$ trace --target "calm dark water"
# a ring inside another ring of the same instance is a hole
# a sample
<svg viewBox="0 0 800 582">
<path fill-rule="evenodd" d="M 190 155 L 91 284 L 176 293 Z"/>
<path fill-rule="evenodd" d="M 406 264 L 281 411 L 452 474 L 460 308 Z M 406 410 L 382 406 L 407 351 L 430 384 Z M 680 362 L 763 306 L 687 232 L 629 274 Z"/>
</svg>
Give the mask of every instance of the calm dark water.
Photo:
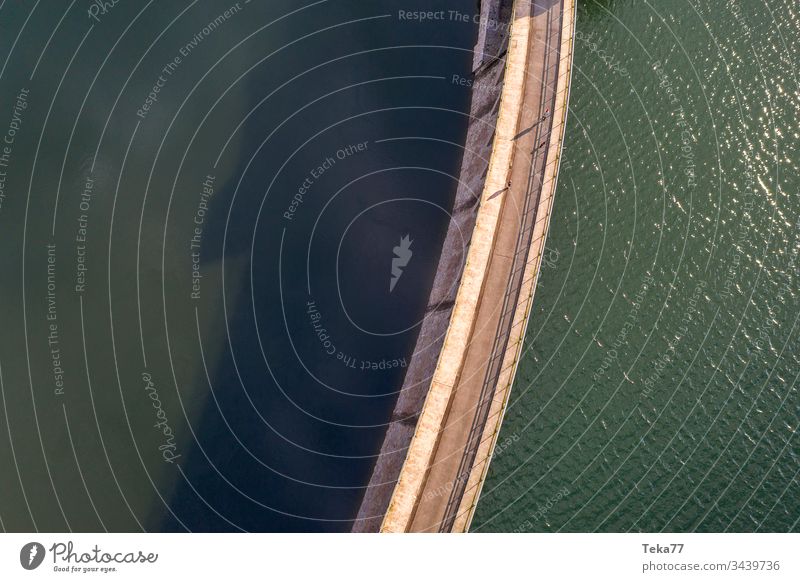
<svg viewBox="0 0 800 582">
<path fill-rule="evenodd" d="M 336 531 L 350 529 L 413 347 L 451 207 L 466 127 L 469 93 L 450 79 L 470 73 L 473 24 L 400 21 L 397 10 L 453 8 L 454 2 L 339 1 L 279 2 L 121 2 L 104 13 L 89 3 L 5 3 L 0 10 L 0 131 L 12 141 L 2 160 L 0 222 L 0 368 L 2 372 L 0 430 L 0 525 L 7 530 L 226 530 Z M 390 291 L 394 250 L 407 235 L 413 255 Z"/>
<path fill-rule="evenodd" d="M 800 260 L 798 180 L 800 11 L 795 0 L 579 1 L 575 65 L 565 154 L 543 270 L 520 368 L 490 473 L 472 529 L 482 531 L 797 531 L 800 514 L 799 364 Z"/>
</svg>

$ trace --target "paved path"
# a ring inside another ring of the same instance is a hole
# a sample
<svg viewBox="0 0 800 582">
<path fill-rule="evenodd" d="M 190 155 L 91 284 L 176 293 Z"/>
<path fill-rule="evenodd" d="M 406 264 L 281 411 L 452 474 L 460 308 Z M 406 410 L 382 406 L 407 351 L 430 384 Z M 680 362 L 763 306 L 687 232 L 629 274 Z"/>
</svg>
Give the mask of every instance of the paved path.
<svg viewBox="0 0 800 582">
<path fill-rule="evenodd" d="M 415 436 L 381 530 L 386 531 L 465 531 L 469 525 L 500 424 L 519 353 L 546 236 L 557 173 L 566 109 L 574 16 L 572 0 L 538 0 L 533 6 L 522 0 L 517 4 L 508 57 L 508 65 L 495 146 L 471 248 L 448 335 Z"/>
</svg>

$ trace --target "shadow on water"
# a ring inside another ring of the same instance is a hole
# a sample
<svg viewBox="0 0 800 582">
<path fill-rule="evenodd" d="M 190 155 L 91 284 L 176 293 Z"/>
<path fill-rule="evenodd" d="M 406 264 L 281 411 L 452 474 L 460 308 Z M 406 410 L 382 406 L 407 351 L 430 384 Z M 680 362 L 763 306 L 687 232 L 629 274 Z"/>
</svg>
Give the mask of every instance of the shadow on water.
<svg viewBox="0 0 800 582">
<path fill-rule="evenodd" d="M 188 309 L 185 324 L 200 328 L 208 371 L 207 398 L 193 425 L 195 441 L 187 451 L 169 505 L 188 529 L 208 531 L 344 531 L 350 528 L 385 432 L 423 316 L 453 200 L 461 148 L 442 146 L 443 142 L 417 139 L 383 142 L 387 138 L 422 136 L 460 144 L 466 131 L 467 92 L 441 79 L 379 79 L 412 75 L 469 74 L 469 51 L 443 51 L 432 60 L 428 50 L 396 48 L 333 62 L 321 73 L 301 76 L 253 111 L 227 161 L 231 178 L 216 184 L 202 242 L 203 289 L 218 288 L 198 305 L 197 317 Z M 219 147 L 214 127 L 224 127 L 230 111 L 250 111 L 273 88 L 320 62 L 319 54 L 333 58 L 373 46 L 383 36 L 382 46 L 431 43 L 470 47 L 474 30 L 469 26 L 438 29 L 435 37 L 407 30 L 401 41 L 389 18 L 343 40 L 340 35 L 322 35 L 294 54 L 290 65 L 277 61 L 257 67 L 248 80 L 247 103 L 221 103 L 219 117 L 197 141 Z M 411 239 L 412 256 L 391 288 L 392 260 L 403 236 Z M 205 168 L 214 155 L 197 146 L 190 154 L 192 167 Z M 184 529 L 168 514 L 158 524 L 165 531 Z M 185 191 L 197 191 L 198 176 L 182 176 Z M 301 203 L 291 210 L 292 198 L 306 182 Z M 223 261 L 227 323 L 221 307 Z M 303 109 L 322 95 L 353 85 Z"/>
</svg>

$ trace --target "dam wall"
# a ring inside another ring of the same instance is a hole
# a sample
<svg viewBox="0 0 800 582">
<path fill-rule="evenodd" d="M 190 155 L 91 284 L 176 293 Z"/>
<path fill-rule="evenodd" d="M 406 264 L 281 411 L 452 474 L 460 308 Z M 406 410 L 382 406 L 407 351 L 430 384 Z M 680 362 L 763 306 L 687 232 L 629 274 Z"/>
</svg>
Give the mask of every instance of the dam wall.
<svg viewBox="0 0 800 582">
<path fill-rule="evenodd" d="M 388 532 L 462 532 L 468 529 L 486 474 L 520 356 L 549 225 L 560 160 L 568 104 L 575 16 L 574 0 L 516 0 L 506 58 L 506 68 L 489 167 L 461 281 L 440 356 L 400 476 L 380 530 Z"/>
<path fill-rule="evenodd" d="M 352 531 L 357 532 L 375 532 L 379 530 L 398 480 L 426 398 L 450 321 L 465 263 L 491 158 L 505 70 L 505 63 L 513 0 L 483 0 L 480 9 L 480 24 L 473 56 L 473 84 L 471 94 L 470 117 L 451 220 L 443 245 L 439 263 L 418 338 L 390 424 Z"/>
</svg>

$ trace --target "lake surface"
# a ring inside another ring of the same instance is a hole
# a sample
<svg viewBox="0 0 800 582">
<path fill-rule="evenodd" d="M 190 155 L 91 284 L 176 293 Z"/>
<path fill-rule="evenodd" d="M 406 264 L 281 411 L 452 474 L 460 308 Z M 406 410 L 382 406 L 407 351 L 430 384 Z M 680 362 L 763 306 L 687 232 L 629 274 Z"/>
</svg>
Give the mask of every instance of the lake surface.
<svg viewBox="0 0 800 582">
<path fill-rule="evenodd" d="M 482 531 L 797 531 L 800 517 L 800 395 L 797 382 L 800 371 L 800 269 L 799 87 L 800 8 L 795 0 L 603 1 L 579 1 L 575 62 L 566 145 L 550 233 L 525 348 L 498 444 L 472 529 Z"/>
<path fill-rule="evenodd" d="M 74 531 L 347 531 L 357 510 L 414 345 L 452 205 L 467 122 L 469 91 L 452 78 L 469 76 L 476 28 L 471 19 L 440 23 L 400 19 L 400 11 L 462 9 L 456 2 L 390 1 L 120 2 L 102 9 L 94 3 L 0 3 L 0 132 L 9 139 L 0 159 L 0 323 L 0 442 L 0 525 L 4 530 Z"/>
</svg>

